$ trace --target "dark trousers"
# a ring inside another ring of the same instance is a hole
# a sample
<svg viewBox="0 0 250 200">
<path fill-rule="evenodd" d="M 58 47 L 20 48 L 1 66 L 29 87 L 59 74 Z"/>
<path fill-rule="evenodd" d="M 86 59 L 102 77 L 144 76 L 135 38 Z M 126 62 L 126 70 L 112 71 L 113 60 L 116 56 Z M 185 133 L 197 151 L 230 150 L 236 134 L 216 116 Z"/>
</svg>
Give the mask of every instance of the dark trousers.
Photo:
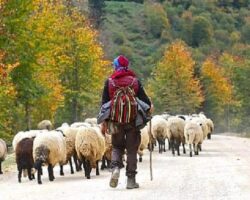
<svg viewBox="0 0 250 200">
<path fill-rule="evenodd" d="M 127 157 L 126 176 L 135 176 L 137 172 L 136 173 L 137 167 L 137 151 L 141 141 L 140 130 L 136 129 L 136 127 L 132 124 L 127 124 L 123 125 L 118 125 L 117 133 L 112 134 L 112 155 L 111 168 L 113 168 L 117 167 L 122 168 L 123 164 L 122 157 L 126 148 Z"/>
</svg>

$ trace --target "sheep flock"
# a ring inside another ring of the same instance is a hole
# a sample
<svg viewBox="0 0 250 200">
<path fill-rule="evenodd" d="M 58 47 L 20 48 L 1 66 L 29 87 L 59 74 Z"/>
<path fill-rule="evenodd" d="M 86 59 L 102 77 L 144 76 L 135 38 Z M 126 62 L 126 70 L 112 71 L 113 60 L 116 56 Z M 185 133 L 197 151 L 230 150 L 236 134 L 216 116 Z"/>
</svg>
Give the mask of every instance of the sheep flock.
<svg viewBox="0 0 250 200">
<path fill-rule="evenodd" d="M 52 123 L 48 120 L 44 120 L 38 124 L 38 130 L 21 131 L 16 134 L 12 141 L 12 145 L 15 156 L 18 174 L 18 182 L 21 183 L 21 178 L 28 176 L 29 180 L 37 179 L 37 184 L 42 184 L 43 169 L 46 165 L 48 172 L 48 180 L 53 182 L 55 178 L 53 169 L 56 165 L 60 165 L 60 176 L 64 176 L 63 165 L 70 164 L 70 174 L 84 170 L 84 178 L 90 179 L 92 169 L 95 169 L 97 177 L 100 173 L 99 168 L 99 163 L 101 160 L 101 170 L 109 169 L 111 160 L 112 146 L 112 139 L 111 135 L 102 133 L 100 125 L 97 124 L 96 118 L 88 118 L 81 122 L 76 122 L 70 125 L 66 122 L 52 131 Z M 211 139 L 211 135 L 214 130 L 214 125 L 212 120 L 206 117 L 203 113 L 188 115 L 177 115 L 173 116 L 168 114 L 157 115 L 153 116 L 151 121 L 141 130 L 141 142 L 138 149 L 138 156 L 139 162 L 143 162 L 143 154 L 145 150 L 152 150 L 157 144 L 160 154 L 169 150 L 173 153 L 171 154 L 180 156 L 180 146 L 182 146 L 183 154 L 189 151 L 189 156 L 198 155 L 202 150 L 202 146 L 203 142 L 206 138 Z M 7 144 L 0 138 L 0 174 L 2 174 L 2 164 L 7 154 Z M 169 147 L 166 150 L 166 140 Z"/>
</svg>

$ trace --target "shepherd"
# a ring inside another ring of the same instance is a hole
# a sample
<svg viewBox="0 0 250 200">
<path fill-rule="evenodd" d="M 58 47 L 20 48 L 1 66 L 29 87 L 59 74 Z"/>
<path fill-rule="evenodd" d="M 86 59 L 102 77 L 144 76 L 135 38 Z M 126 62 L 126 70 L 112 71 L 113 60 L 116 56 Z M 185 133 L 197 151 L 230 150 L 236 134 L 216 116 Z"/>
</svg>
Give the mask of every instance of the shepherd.
<svg viewBox="0 0 250 200">
<path fill-rule="evenodd" d="M 126 168 L 127 184 L 126 188 L 129 189 L 139 188 L 139 184 L 136 182 L 137 166 L 137 151 L 141 140 L 140 129 L 141 127 L 137 125 L 138 112 L 138 101 L 145 103 L 148 106 L 149 114 L 152 110 L 152 104 L 143 87 L 133 71 L 129 67 L 129 60 L 125 56 L 121 55 L 114 59 L 113 64 L 114 71 L 110 77 L 105 82 L 102 97 L 102 105 L 109 104 L 109 117 L 102 124 L 103 129 L 107 128 L 107 132 L 112 135 L 112 152 L 111 169 L 112 173 L 109 185 L 113 188 L 117 187 L 120 174 L 120 169 L 124 167 L 122 158 L 126 148 L 127 156 L 127 163 Z"/>
</svg>

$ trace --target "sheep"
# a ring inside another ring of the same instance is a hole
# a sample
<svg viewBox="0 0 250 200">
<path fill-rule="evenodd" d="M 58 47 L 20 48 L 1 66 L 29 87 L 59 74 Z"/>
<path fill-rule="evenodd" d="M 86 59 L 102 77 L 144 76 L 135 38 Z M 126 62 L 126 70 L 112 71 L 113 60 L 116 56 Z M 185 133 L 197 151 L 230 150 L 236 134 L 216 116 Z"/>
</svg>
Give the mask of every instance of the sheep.
<svg viewBox="0 0 250 200">
<path fill-rule="evenodd" d="M 75 122 L 69 126 L 75 128 L 84 127 L 82 126 L 87 127 L 91 127 L 91 124 L 86 122 Z"/>
<path fill-rule="evenodd" d="M 158 141 L 159 147 L 159 153 L 162 153 L 162 151 L 166 152 L 165 147 L 165 140 L 167 137 L 167 121 L 163 118 L 160 116 L 154 116 L 151 121 L 152 125 L 151 129 L 152 129 L 153 143 L 156 139 Z"/>
<path fill-rule="evenodd" d="M 97 124 L 97 118 L 86 118 L 84 121 L 84 122 L 95 125 Z"/>
<path fill-rule="evenodd" d="M 79 129 L 80 128 L 76 128 L 67 126 L 62 126 L 58 128 L 57 127 L 56 131 L 60 131 L 61 132 L 65 135 L 66 147 L 66 163 L 69 162 L 71 171 L 71 174 L 74 174 L 74 170 L 73 168 L 72 161 L 71 157 L 73 157 L 76 169 L 76 171 L 80 171 L 79 166 L 77 159 L 76 151 L 75 149 L 75 145 L 76 135 Z M 63 175 L 63 166 L 61 166 L 61 172 Z"/>
<path fill-rule="evenodd" d="M 85 176 L 89 179 L 90 179 L 90 173 L 92 168 L 96 168 L 96 175 L 99 175 L 99 172 L 98 161 L 101 160 L 104 154 L 105 150 L 105 141 L 104 136 L 103 136 L 99 127 L 81 127 L 78 132 L 77 132 L 75 145 L 78 158 L 79 160 L 83 162 L 85 172 Z"/>
<path fill-rule="evenodd" d="M 34 141 L 33 150 L 34 165 L 36 170 L 37 170 L 37 176 L 38 184 L 42 184 L 41 177 L 42 167 L 45 163 L 48 167 L 49 180 L 52 181 L 55 179 L 53 171 L 53 167 L 58 163 L 62 166 L 66 163 L 66 142 L 64 137 L 62 133 L 58 131 L 51 131 L 41 134 L 37 135 L 37 136 Z M 63 175 L 61 171 L 60 170 L 60 174 Z"/>
<path fill-rule="evenodd" d="M 184 133 L 186 141 L 186 142 L 189 146 L 190 153 L 190 157 L 192 157 L 192 145 L 194 145 L 194 149 L 195 155 L 198 155 L 198 148 L 201 143 L 202 143 L 203 139 L 203 132 L 201 126 L 193 121 L 188 121 L 185 125 L 184 129 Z"/>
<path fill-rule="evenodd" d="M 185 142 L 184 131 L 185 121 L 182 119 L 178 117 L 175 116 L 169 117 L 167 121 L 167 136 L 170 141 L 170 145 L 172 150 L 172 154 L 175 155 L 175 148 L 177 151 L 178 156 L 180 155 L 179 148 L 180 144 L 182 143 L 183 148 L 183 152 L 184 154 L 186 153 L 185 146 Z"/>
<path fill-rule="evenodd" d="M 7 154 L 7 146 L 4 140 L 0 139 L 0 174 L 3 174 L 2 169 L 2 163 L 5 159 Z"/>
<path fill-rule="evenodd" d="M 208 128 L 208 133 L 207 138 L 210 139 L 211 139 L 211 135 L 214 130 L 214 125 L 213 121 L 209 118 L 206 119 L 206 120 Z"/>
<path fill-rule="evenodd" d="M 148 126 L 146 126 L 142 129 L 140 130 L 141 134 L 141 141 L 137 152 L 139 156 L 139 162 L 142 162 L 143 150 L 147 148 L 149 144 L 149 129 L 148 131 L 149 127 L 148 128 L 149 124 L 146 125 Z"/>
<path fill-rule="evenodd" d="M 14 137 L 12 141 L 12 145 L 14 152 L 15 150 L 17 145 L 22 139 L 27 138 L 31 138 L 36 137 L 37 134 L 47 132 L 47 130 L 32 130 L 28 131 L 24 131 L 26 132 L 22 131 L 18 132 Z"/>
<path fill-rule="evenodd" d="M 43 121 L 39 122 L 37 126 L 39 130 L 43 130 L 47 129 L 48 130 L 52 130 L 52 124 L 50 120 L 41 120 Z"/>
<path fill-rule="evenodd" d="M 101 169 L 102 170 L 106 168 L 110 168 L 111 159 L 112 153 L 112 138 L 110 134 L 105 134 L 105 148 L 104 157 L 103 155 Z M 105 161 L 106 163 L 107 161 L 107 167 L 106 165 Z"/>
<path fill-rule="evenodd" d="M 33 147 L 33 142 L 34 138 L 24 138 L 17 144 L 15 153 L 18 172 L 18 182 L 21 183 L 21 175 L 23 170 L 27 170 L 28 172 L 28 176 L 29 180 L 30 180 L 34 179 L 34 175 L 31 173 L 33 172 L 32 169 L 34 166 L 34 162 L 32 153 Z"/>
<path fill-rule="evenodd" d="M 209 130 L 209 128 L 208 128 L 206 119 L 199 117 L 193 117 L 192 120 L 193 121 L 197 123 L 198 124 L 200 124 L 203 132 L 203 140 L 207 137 Z"/>
</svg>

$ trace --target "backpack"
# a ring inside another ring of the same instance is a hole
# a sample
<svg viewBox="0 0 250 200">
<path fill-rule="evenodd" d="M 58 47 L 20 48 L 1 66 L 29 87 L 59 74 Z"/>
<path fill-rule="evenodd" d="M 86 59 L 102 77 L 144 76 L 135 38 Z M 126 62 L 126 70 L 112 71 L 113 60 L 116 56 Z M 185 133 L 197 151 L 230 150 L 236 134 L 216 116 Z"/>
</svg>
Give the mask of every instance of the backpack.
<svg viewBox="0 0 250 200">
<path fill-rule="evenodd" d="M 111 83 L 116 89 L 113 97 L 111 100 L 110 120 L 114 122 L 120 123 L 123 124 L 129 123 L 135 120 L 137 115 L 137 103 L 134 89 L 132 87 L 136 78 L 134 78 L 131 84 L 127 86 L 123 87 L 120 87 L 115 84 L 114 80 L 110 79 Z"/>
</svg>

